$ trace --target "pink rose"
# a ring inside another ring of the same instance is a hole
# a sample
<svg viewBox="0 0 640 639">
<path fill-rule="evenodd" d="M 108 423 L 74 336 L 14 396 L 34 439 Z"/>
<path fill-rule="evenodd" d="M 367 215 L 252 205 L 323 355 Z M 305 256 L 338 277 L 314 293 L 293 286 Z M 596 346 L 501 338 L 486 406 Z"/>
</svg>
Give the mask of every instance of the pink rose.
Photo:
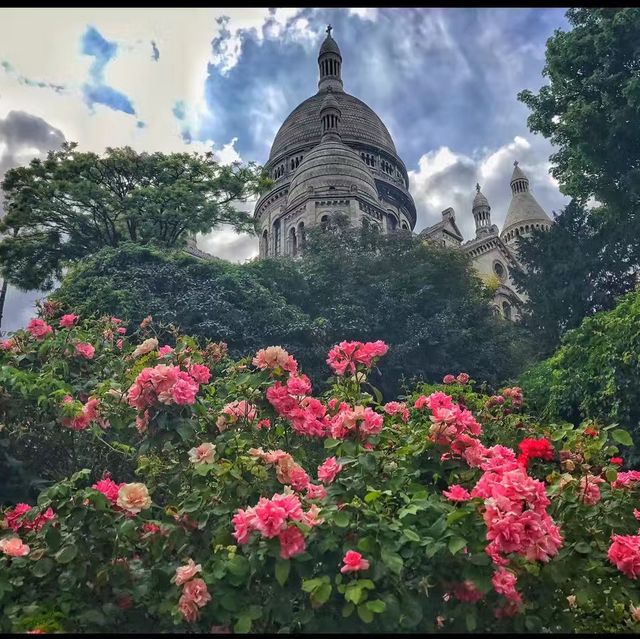
<svg viewBox="0 0 640 639">
<path fill-rule="evenodd" d="M 189 460 L 195 464 L 210 464 L 214 461 L 216 449 L 215 445 L 207 442 L 189 450 Z"/>
<path fill-rule="evenodd" d="M 163 357 L 172 353 L 174 349 L 170 346 L 168 345 L 164 345 L 158 349 L 158 352 L 161 357 Z"/>
<path fill-rule="evenodd" d="M 202 568 L 200 564 L 195 564 L 192 558 L 189 558 L 188 563 L 184 566 L 179 567 L 176 569 L 175 580 L 176 585 L 180 586 L 194 577 Z"/>
<path fill-rule="evenodd" d="M 75 345 L 76 354 L 87 359 L 92 359 L 94 355 L 95 349 L 91 344 L 85 343 L 80 342 Z"/>
<path fill-rule="evenodd" d="M 304 536 L 300 530 L 294 525 L 291 525 L 281 532 L 278 537 L 280 542 L 280 557 L 286 559 L 303 553 L 305 549 L 305 541 Z"/>
<path fill-rule="evenodd" d="M 194 364 L 187 370 L 193 379 L 197 382 L 201 384 L 208 384 L 211 376 L 211 372 L 209 368 L 201 364 Z"/>
<path fill-rule="evenodd" d="M 59 326 L 63 328 L 72 328 L 76 322 L 79 318 L 79 316 L 74 314 L 66 314 L 62 316 L 60 321 Z"/>
<path fill-rule="evenodd" d="M 47 324 L 47 323 L 40 319 L 34 318 L 29 323 L 26 329 L 33 337 L 40 341 L 44 339 L 47 335 L 53 332 L 52 327 Z"/>
<path fill-rule="evenodd" d="M 14 557 L 19 557 L 27 555 L 29 552 L 29 546 L 23 543 L 19 537 L 13 537 L 9 538 L 3 538 L 0 542 L 0 551 L 9 556 Z"/>
<path fill-rule="evenodd" d="M 343 573 L 365 570 L 369 568 L 369 561 L 362 558 L 362 555 L 356 551 L 350 550 L 346 552 L 343 558 L 343 565 L 340 572 Z"/>
<path fill-rule="evenodd" d="M 318 479 L 327 485 L 333 482 L 338 473 L 342 470 L 342 465 L 338 463 L 338 462 L 335 456 L 326 459 L 318 468 Z"/>
<path fill-rule="evenodd" d="M 455 383 L 456 379 L 452 374 L 447 374 L 443 379 L 443 383 L 449 385 L 447 384 L 451 384 Z"/>
<path fill-rule="evenodd" d="M 203 579 L 199 578 L 193 578 L 184 585 L 183 592 L 183 596 L 196 603 L 197 607 L 202 607 L 211 600 L 211 596 Z"/>
<path fill-rule="evenodd" d="M 471 494 L 465 489 L 459 485 L 451 485 L 448 490 L 443 491 L 443 495 L 448 499 L 452 501 L 466 501 L 471 499 Z"/>
<path fill-rule="evenodd" d="M 456 379 L 459 383 L 463 385 L 467 383 L 468 382 L 470 378 L 468 374 L 463 372 L 458 375 Z"/>
<path fill-rule="evenodd" d="M 179 600 L 178 607 L 179 610 L 187 622 L 191 623 L 197 620 L 199 615 L 199 611 L 198 606 L 195 602 L 185 595 L 182 595 Z"/>
</svg>

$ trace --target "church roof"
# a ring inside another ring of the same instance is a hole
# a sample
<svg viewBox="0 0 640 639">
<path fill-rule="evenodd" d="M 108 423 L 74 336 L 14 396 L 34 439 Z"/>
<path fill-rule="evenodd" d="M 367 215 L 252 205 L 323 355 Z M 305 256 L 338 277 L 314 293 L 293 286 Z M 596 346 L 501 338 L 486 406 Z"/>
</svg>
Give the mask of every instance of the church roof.
<svg viewBox="0 0 640 639">
<path fill-rule="evenodd" d="M 330 139 L 322 142 L 308 153 L 300 164 L 290 184 L 287 203 L 289 207 L 309 194 L 309 188 L 322 192 L 333 187 L 337 196 L 341 194 L 354 194 L 353 187 L 356 187 L 355 193 L 365 196 L 374 204 L 378 204 L 379 198 L 374 179 L 367 167 L 357 153 L 337 139 Z"/>
<path fill-rule="evenodd" d="M 328 34 L 321 46 L 319 53 L 321 55 L 327 53 L 334 53 L 341 56 L 340 50 L 337 43 L 329 33 Z"/>
<path fill-rule="evenodd" d="M 547 224 L 552 224 L 552 220 L 542 208 L 529 190 L 529 181 L 527 177 L 516 162 L 511 180 L 512 192 L 512 198 L 507 213 L 501 234 L 501 236 L 513 228 L 527 223 L 536 222 L 543 222 Z"/>
<path fill-rule="evenodd" d="M 488 201 L 484 194 L 481 192 L 479 183 L 476 187 L 477 192 L 474 198 L 472 208 L 482 207 L 483 206 L 488 207 L 490 206 Z"/>
<path fill-rule="evenodd" d="M 343 91 L 336 91 L 333 95 L 339 106 L 341 113 L 341 137 L 347 143 L 360 143 L 379 147 L 397 157 L 395 145 L 385 125 L 372 109 L 359 99 Z M 300 145 L 314 145 L 319 143 L 321 138 L 321 129 L 320 110 L 327 91 L 321 91 L 303 102 L 289 114 L 276 135 L 269 156 L 270 161 L 290 148 Z"/>
</svg>

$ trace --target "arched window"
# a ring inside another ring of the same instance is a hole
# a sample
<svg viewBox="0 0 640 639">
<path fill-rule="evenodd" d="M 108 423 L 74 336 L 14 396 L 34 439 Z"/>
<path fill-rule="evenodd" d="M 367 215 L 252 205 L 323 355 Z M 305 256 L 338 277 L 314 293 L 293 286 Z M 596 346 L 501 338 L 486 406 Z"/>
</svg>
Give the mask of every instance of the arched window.
<svg viewBox="0 0 640 639">
<path fill-rule="evenodd" d="M 388 213 L 386 217 L 387 218 L 386 223 L 387 221 L 387 232 L 392 232 L 396 230 L 398 222 L 396 217 L 392 213 Z"/>
<path fill-rule="evenodd" d="M 320 224 L 322 229 L 324 230 L 328 227 L 329 221 L 329 216 L 327 215 L 323 215 L 320 220 Z"/>
<path fill-rule="evenodd" d="M 295 228 L 291 227 L 289 231 L 289 244 L 288 251 L 290 255 L 296 257 L 298 250 L 297 237 Z"/>
<path fill-rule="evenodd" d="M 304 250 L 306 242 L 306 238 L 304 222 L 302 221 L 298 224 L 297 231 L 298 249 L 300 253 Z"/>
<path fill-rule="evenodd" d="M 266 229 L 263 231 L 262 238 L 261 253 L 263 257 L 267 257 L 268 255 L 268 232 Z"/>
<path fill-rule="evenodd" d="M 410 230 L 409 227 L 406 222 L 402 222 L 402 229 L 405 230 Z"/>
<path fill-rule="evenodd" d="M 273 255 L 276 256 L 280 255 L 281 251 L 281 227 L 280 220 L 276 220 L 273 225 L 273 243 L 274 247 L 273 251 Z"/>
<path fill-rule="evenodd" d="M 505 319 L 510 320 L 512 319 L 512 309 L 510 304 L 506 301 L 502 304 L 503 315 Z"/>
</svg>

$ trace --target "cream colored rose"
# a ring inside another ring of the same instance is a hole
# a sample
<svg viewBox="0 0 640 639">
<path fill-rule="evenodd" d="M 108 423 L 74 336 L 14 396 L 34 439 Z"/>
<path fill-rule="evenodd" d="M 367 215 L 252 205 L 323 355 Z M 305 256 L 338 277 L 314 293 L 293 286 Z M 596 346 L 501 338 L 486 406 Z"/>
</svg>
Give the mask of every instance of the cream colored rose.
<svg viewBox="0 0 640 639">
<path fill-rule="evenodd" d="M 570 608 L 574 608 L 577 606 L 576 597 L 575 595 L 570 595 L 566 597 L 566 598 L 569 604 Z"/>
<path fill-rule="evenodd" d="M 122 486 L 119 491 L 117 501 L 117 505 L 128 511 L 136 514 L 145 509 L 151 507 L 151 499 L 147 487 L 141 483 L 129 483 Z"/>
<path fill-rule="evenodd" d="M 640 623 L 640 606 L 637 607 L 632 604 L 630 604 L 630 611 L 632 619 L 636 622 Z"/>
<path fill-rule="evenodd" d="M 210 464 L 214 461 L 216 450 L 216 446 L 211 443 L 207 442 L 189 450 L 189 460 L 195 464 Z"/>
<path fill-rule="evenodd" d="M 146 354 L 154 350 L 158 347 L 158 340 L 155 338 L 150 338 L 145 340 L 142 344 L 138 345 L 132 354 L 132 357 L 136 358 Z"/>
</svg>

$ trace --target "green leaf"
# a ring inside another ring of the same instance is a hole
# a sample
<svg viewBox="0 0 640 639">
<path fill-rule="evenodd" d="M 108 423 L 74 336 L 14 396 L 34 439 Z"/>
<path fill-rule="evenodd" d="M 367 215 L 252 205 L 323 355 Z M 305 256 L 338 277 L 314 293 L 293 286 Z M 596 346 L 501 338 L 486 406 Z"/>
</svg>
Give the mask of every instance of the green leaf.
<svg viewBox="0 0 640 639">
<path fill-rule="evenodd" d="M 57 562 L 62 564 L 66 564 L 72 561 L 76 556 L 79 548 L 75 545 L 67 545 L 60 549 L 54 556 Z"/>
<path fill-rule="evenodd" d="M 243 634 L 244 633 L 248 633 L 251 629 L 252 624 L 252 620 L 248 614 L 246 614 L 239 617 L 237 621 L 234 625 L 234 632 Z"/>
<path fill-rule="evenodd" d="M 342 612 L 342 616 L 345 618 L 350 616 L 353 612 L 355 608 L 354 604 L 350 603 L 348 603 L 343 607 Z"/>
<path fill-rule="evenodd" d="M 366 602 L 366 607 L 374 613 L 383 613 L 386 608 L 386 603 L 379 599 L 373 600 Z"/>
<path fill-rule="evenodd" d="M 450 525 L 463 518 L 468 516 L 470 513 L 470 511 L 463 508 L 459 508 L 452 512 L 447 516 L 447 525 L 451 526 Z"/>
<path fill-rule="evenodd" d="M 611 433 L 614 440 L 618 443 L 625 446 L 633 446 L 633 441 L 629 433 L 622 429 L 616 429 Z"/>
<path fill-rule="evenodd" d="M 54 562 L 49 558 L 46 557 L 39 560 L 32 566 L 31 571 L 34 576 L 39 578 L 43 577 L 50 572 L 54 565 Z"/>
<path fill-rule="evenodd" d="M 290 561 L 286 560 L 278 560 L 276 564 L 275 570 L 275 574 L 276 580 L 280 586 L 284 586 L 288 578 L 290 571 L 291 565 Z"/>
<path fill-rule="evenodd" d="M 473 632 L 477 626 L 476 609 L 471 609 L 466 615 L 465 619 L 466 627 L 469 632 Z"/>
<path fill-rule="evenodd" d="M 352 603 L 357 604 L 362 600 L 363 594 L 362 588 L 359 584 L 355 583 L 347 586 L 345 593 L 345 600 Z"/>
<path fill-rule="evenodd" d="M 343 528 L 348 526 L 350 519 L 349 514 L 343 511 L 337 511 L 333 517 L 333 520 L 336 525 Z"/>
<path fill-rule="evenodd" d="M 467 540 L 459 536 L 454 536 L 449 540 L 448 545 L 449 550 L 453 556 L 459 551 L 464 548 L 468 544 Z"/>
<path fill-rule="evenodd" d="M 315 578 L 308 580 L 303 580 L 302 584 L 302 588 L 303 592 L 311 592 L 320 586 L 323 582 L 321 578 Z"/>
<path fill-rule="evenodd" d="M 368 624 L 372 622 L 374 617 L 373 612 L 364 604 L 358 605 L 357 611 L 358 615 L 363 622 Z"/>
<path fill-rule="evenodd" d="M 320 605 L 326 603 L 331 595 L 332 589 L 331 584 L 327 583 L 323 583 L 319 588 L 312 593 L 311 598 L 312 602 Z"/>
<path fill-rule="evenodd" d="M 374 490 L 366 494 L 364 498 L 365 503 L 370 503 L 374 501 L 380 497 L 382 493 L 378 490 Z"/>
<path fill-rule="evenodd" d="M 404 563 L 402 557 L 398 554 L 385 548 L 383 548 L 381 553 L 381 557 L 385 565 L 394 573 L 400 575 Z"/>
<path fill-rule="evenodd" d="M 605 473 L 606 478 L 609 483 L 613 483 L 617 479 L 618 473 L 616 469 L 612 468 L 609 468 Z"/>
<path fill-rule="evenodd" d="M 327 449 L 331 449 L 336 447 L 340 444 L 341 440 L 328 438 L 324 442 L 324 448 Z"/>
<path fill-rule="evenodd" d="M 404 529 L 403 532 L 403 536 L 412 541 L 416 542 L 420 542 L 421 540 L 420 536 L 414 531 L 411 529 Z"/>
<path fill-rule="evenodd" d="M 245 576 L 249 572 L 250 566 L 249 561 L 244 556 L 235 554 L 228 562 L 227 567 L 230 573 L 236 576 L 241 577 Z"/>
<path fill-rule="evenodd" d="M 581 541 L 576 544 L 575 548 L 576 552 L 583 554 L 589 554 L 593 551 L 591 547 L 588 543 L 584 541 Z"/>
</svg>

